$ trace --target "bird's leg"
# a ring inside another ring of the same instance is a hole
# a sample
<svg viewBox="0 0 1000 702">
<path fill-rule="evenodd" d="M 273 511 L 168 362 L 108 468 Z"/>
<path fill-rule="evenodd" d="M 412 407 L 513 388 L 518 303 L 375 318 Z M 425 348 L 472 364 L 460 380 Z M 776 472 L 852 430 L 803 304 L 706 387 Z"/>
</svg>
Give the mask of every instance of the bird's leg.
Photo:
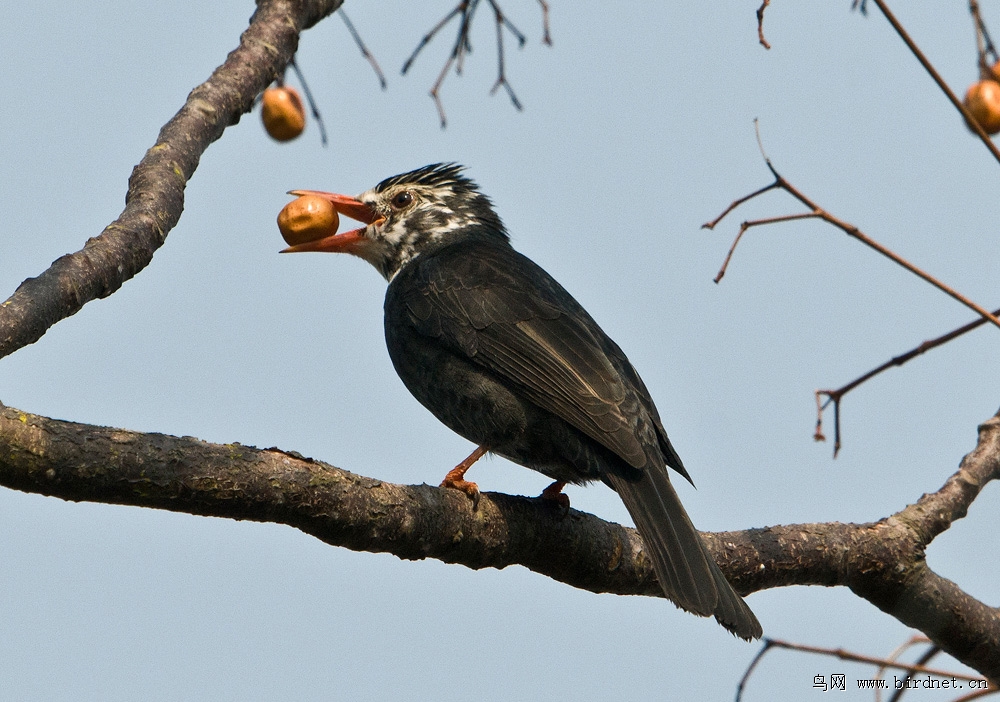
<svg viewBox="0 0 1000 702">
<path fill-rule="evenodd" d="M 561 509 L 564 513 L 568 513 L 570 506 L 570 498 L 562 491 L 567 483 L 564 481 L 555 481 L 543 490 L 540 496 L 540 499 L 555 505 Z"/>
<path fill-rule="evenodd" d="M 474 506 L 478 506 L 479 494 L 478 484 L 464 479 L 465 474 L 473 464 L 488 451 L 485 447 L 479 446 L 465 459 L 449 472 L 441 483 L 439 487 L 456 489 L 466 493 L 469 497 L 473 499 Z"/>
</svg>

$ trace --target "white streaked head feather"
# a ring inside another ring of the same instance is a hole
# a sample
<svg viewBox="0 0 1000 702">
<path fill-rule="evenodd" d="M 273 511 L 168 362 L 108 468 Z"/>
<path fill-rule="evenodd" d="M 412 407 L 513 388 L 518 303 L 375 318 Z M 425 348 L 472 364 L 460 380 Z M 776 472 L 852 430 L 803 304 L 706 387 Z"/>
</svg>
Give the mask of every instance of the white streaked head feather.
<svg viewBox="0 0 1000 702">
<path fill-rule="evenodd" d="M 363 229 L 363 242 L 353 253 L 368 261 L 389 281 L 407 264 L 427 249 L 482 226 L 506 240 L 507 236 L 499 217 L 494 212 L 488 199 L 480 193 L 473 182 L 458 174 L 460 168 L 452 165 L 434 165 L 388 179 L 358 196 L 359 200 L 373 208 L 381 218 Z"/>
</svg>

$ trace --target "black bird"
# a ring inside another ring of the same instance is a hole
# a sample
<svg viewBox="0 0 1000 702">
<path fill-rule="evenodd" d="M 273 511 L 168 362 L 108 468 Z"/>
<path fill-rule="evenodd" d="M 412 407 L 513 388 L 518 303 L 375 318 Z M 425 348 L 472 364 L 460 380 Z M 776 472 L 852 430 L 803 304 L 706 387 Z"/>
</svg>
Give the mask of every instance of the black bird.
<svg viewBox="0 0 1000 702">
<path fill-rule="evenodd" d="M 286 252 L 317 251 L 353 253 L 372 264 L 389 282 L 384 305 L 386 342 L 393 365 L 409 391 L 443 423 L 479 447 L 447 476 L 442 486 L 458 488 L 477 499 L 478 487 L 463 479 L 467 469 L 486 452 L 495 453 L 555 479 L 542 497 L 568 504 L 562 486 L 601 480 L 617 491 L 635 522 L 665 595 L 681 608 L 702 616 L 714 615 L 725 628 L 747 640 L 763 635 L 759 621 L 722 574 L 688 517 L 669 479 L 667 466 L 691 480 L 669 440 L 648 391 L 621 349 L 608 337 L 581 305 L 544 270 L 511 247 L 506 229 L 489 201 L 455 164 L 435 164 L 387 179 L 357 197 L 310 191 L 291 192 L 326 197 L 339 212 L 367 226 L 288 248 Z"/>
</svg>

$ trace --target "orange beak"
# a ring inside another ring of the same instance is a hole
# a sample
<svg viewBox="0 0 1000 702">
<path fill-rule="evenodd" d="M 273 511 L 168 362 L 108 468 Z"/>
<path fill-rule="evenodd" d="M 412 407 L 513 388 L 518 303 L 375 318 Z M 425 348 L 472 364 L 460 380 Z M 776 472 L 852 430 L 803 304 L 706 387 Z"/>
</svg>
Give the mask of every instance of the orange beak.
<svg viewBox="0 0 1000 702">
<path fill-rule="evenodd" d="M 339 214 L 361 222 L 367 225 L 380 222 L 385 219 L 379 215 L 370 207 L 354 197 L 339 194 L 308 190 L 293 190 L 288 193 L 298 197 L 306 195 L 316 196 L 328 200 Z M 280 253 L 312 252 L 333 252 L 352 253 L 363 240 L 361 233 L 365 228 L 358 228 L 329 236 L 315 241 L 303 243 L 283 249 Z"/>
</svg>

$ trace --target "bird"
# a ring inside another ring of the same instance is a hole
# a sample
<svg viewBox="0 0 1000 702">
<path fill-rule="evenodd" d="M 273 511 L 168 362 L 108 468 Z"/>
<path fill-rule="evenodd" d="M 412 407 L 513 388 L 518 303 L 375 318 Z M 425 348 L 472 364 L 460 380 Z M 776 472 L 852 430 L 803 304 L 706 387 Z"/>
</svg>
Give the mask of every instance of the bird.
<svg viewBox="0 0 1000 702">
<path fill-rule="evenodd" d="M 663 592 L 677 606 L 698 616 L 712 616 L 731 633 L 748 641 L 762 636 L 759 620 L 726 579 L 689 518 L 671 482 L 668 468 L 692 481 L 663 426 L 650 393 L 621 349 L 586 311 L 547 271 L 511 247 L 510 236 L 490 200 L 456 163 L 437 163 L 385 179 L 356 197 L 320 191 L 294 190 L 289 194 L 319 196 L 329 201 L 338 212 L 365 225 L 287 248 L 283 252 L 335 252 L 352 254 L 370 263 L 388 282 L 384 305 L 384 326 L 387 349 L 395 370 L 411 394 L 440 421 L 478 447 L 449 473 L 440 486 L 458 489 L 478 500 L 478 486 L 464 477 L 471 465 L 488 452 L 546 475 L 554 481 L 540 496 L 568 508 L 563 486 L 600 480 L 617 492 L 634 521 Z"/>
</svg>

